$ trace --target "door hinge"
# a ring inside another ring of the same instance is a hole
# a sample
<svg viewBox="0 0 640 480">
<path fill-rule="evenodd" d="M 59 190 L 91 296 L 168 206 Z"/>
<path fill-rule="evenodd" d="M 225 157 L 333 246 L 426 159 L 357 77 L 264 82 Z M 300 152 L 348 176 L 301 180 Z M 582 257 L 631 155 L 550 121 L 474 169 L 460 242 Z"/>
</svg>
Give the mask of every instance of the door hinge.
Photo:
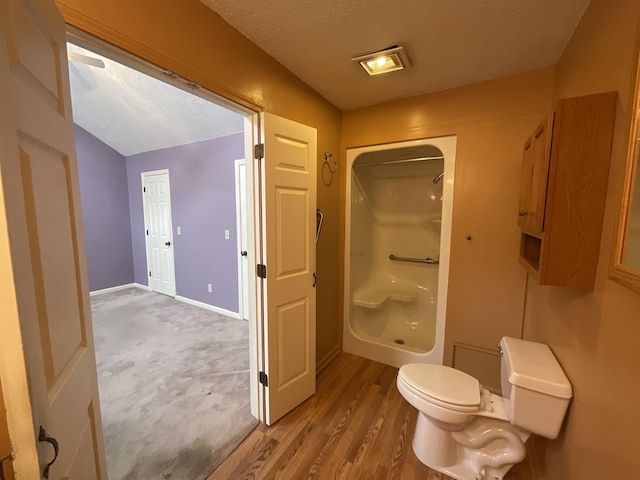
<svg viewBox="0 0 640 480">
<path fill-rule="evenodd" d="M 259 372 L 259 382 L 265 386 L 266 387 L 268 387 L 268 375 L 264 372 Z"/>
<path fill-rule="evenodd" d="M 254 146 L 254 157 L 255 159 L 259 159 L 264 158 L 264 144 L 262 143 Z"/>
<path fill-rule="evenodd" d="M 147 237 L 149 235 L 149 231 L 147 228 L 146 233 Z"/>
<path fill-rule="evenodd" d="M 153 276 L 152 275 L 151 271 L 149 271 L 149 277 Z"/>
<path fill-rule="evenodd" d="M 260 278 L 265 278 L 265 280 L 267 275 L 266 272 L 266 265 L 260 264 L 258 264 L 257 267 L 257 276 Z"/>
<path fill-rule="evenodd" d="M 143 187 L 143 192 L 147 193 L 146 192 L 146 187 Z"/>
</svg>

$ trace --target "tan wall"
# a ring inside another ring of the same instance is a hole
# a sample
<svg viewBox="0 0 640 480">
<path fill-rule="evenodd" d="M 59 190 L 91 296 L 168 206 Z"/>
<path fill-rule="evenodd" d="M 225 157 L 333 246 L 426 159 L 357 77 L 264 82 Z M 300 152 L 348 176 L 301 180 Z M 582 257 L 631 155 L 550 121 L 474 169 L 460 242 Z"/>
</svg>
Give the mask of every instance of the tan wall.
<svg viewBox="0 0 640 480">
<path fill-rule="evenodd" d="M 451 274 L 445 359 L 450 364 L 454 341 L 492 349 L 500 333 L 520 334 L 526 278 L 517 262 L 518 234 L 516 223 L 522 142 L 549 109 L 552 99 L 615 89 L 620 94 L 596 291 L 588 294 L 537 286 L 532 279 L 526 288 L 524 337 L 550 343 L 576 389 L 564 434 L 545 449 L 545 479 L 631 478 L 640 471 L 635 435 L 640 430 L 638 366 L 640 362 L 640 296 L 606 279 L 618 211 L 630 115 L 631 85 L 637 54 L 636 30 L 640 7 L 636 0 L 593 0 L 555 71 L 547 69 L 343 113 L 342 148 L 451 134 L 458 135 Z M 85 0 L 58 0 L 68 21 L 131 52 L 218 92 L 264 106 L 265 110 L 318 128 L 319 159 L 324 151 L 331 151 L 342 168 L 340 145 L 341 114 L 276 62 L 196 0 L 146 2 Z M 339 332 L 343 234 L 338 189 L 341 185 L 340 203 L 345 201 L 341 175 L 337 175 L 329 189 L 318 182 L 318 201 L 326 216 L 318 253 L 318 359 L 338 346 Z M 466 233 L 473 235 L 471 243 L 463 239 Z M 333 258 L 341 258 L 339 270 Z"/>
<path fill-rule="evenodd" d="M 456 163 L 449 290 L 445 339 L 445 363 L 453 364 L 453 343 L 473 345 L 496 351 L 496 345 L 502 335 L 521 336 L 526 273 L 518 263 L 519 234 L 517 222 L 521 159 L 524 141 L 550 109 L 553 84 L 553 69 L 549 68 L 435 93 L 345 112 L 343 118 L 343 144 L 344 148 L 453 134 L 458 136 Z M 495 373 L 488 372 L 485 382 L 495 384 Z M 481 350 L 465 353 L 465 359 L 476 352 L 483 357 Z M 472 236 L 471 242 L 464 239 L 467 234 Z"/>
<path fill-rule="evenodd" d="M 2 391 L 2 387 L 0 384 L 0 460 L 10 454 L 11 450 L 10 442 L 7 423 L 6 412 L 4 403 L 4 399 Z"/>
<path fill-rule="evenodd" d="M 616 89 L 619 93 L 610 175 L 596 285 L 593 293 L 581 293 L 565 289 L 540 287 L 531 279 L 527 291 L 524 337 L 548 343 L 560 361 L 574 387 L 574 396 L 563 433 L 544 450 L 545 480 L 612 479 L 640 478 L 640 458 L 637 437 L 640 427 L 640 295 L 616 284 L 607 278 L 618 217 L 631 113 L 632 85 L 638 53 L 637 28 L 640 11 L 640 3 L 635 0 L 593 0 L 557 66 L 554 96 L 560 98 Z"/>
<path fill-rule="evenodd" d="M 3 478 L 7 480 L 11 480 L 14 478 L 13 473 L 13 466 L 12 461 L 5 458 L 11 456 L 12 450 L 8 430 L 6 410 L 4 403 L 4 399 L 1 384 L 0 387 L 0 459 L 7 459 L 2 463 L 0 465 L 0 478 Z"/>
<path fill-rule="evenodd" d="M 157 0 L 152 2 L 124 0 L 58 0 L 58 5 L 68 23 L 74 26 L 161 67 L 169 69 L 217 93 L 240 102 L 316 128 L 318 132 L 318 206 L 326 214 L 321 238 L 318 245 L 317 262 L 318 283 L 317 292 L 317 357 L 320 362 L 339 347 L 339 325 L 337 286 L 338 272 L 335 260 L 338 254 L 339 178 L 335 178 L 331 187 L 324 186 L 321 181 L 321 161 L 324 151 L 332 152 L 335 160 L 340 161 L 341 112 L 335 108 L 271 57 L 236 31 L 198 0 Z"/>
</svg>

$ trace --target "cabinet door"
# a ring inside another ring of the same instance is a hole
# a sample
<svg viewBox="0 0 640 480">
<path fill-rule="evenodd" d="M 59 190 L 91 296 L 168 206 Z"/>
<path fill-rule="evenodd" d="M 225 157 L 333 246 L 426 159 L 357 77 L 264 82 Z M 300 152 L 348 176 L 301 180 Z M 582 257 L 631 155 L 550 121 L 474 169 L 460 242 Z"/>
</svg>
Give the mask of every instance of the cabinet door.
<svg viewBox="0 0 640 480">
<path fill-rule="evenodd" d="M 523 157 L 520 204 L 518 225 L 524 230 L 539 233 L 543 232 L 545 205 L 553 124 L 553 113 L 536 128 L 533 135 L 525 142 Z"/>
</svg>

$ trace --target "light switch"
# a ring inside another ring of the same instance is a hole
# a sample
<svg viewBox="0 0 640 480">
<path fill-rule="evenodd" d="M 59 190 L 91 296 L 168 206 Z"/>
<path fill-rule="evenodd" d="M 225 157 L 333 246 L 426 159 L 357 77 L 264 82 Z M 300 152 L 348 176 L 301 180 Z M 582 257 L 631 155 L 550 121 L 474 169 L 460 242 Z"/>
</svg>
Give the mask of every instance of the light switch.
<svg viewBox="0 0 640 480">
<path fill-rule="evenodd" d="M 230 237 L 230 235 L 229 230 L 225 230 L 225 239 L 229 239 Z"/>
<path fill-rule="evenodd" d="M 181 228 L 179 225 L 177 228 L 177 235 L 181 235 Z"/>
</svg>

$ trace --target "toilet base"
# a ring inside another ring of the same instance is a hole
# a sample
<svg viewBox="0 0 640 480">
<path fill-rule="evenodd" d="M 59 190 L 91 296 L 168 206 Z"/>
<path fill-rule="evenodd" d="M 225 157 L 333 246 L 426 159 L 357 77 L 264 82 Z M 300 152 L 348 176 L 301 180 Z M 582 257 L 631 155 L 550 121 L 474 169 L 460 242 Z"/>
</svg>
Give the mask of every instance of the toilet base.
<svg viewBox="0 0 640 480">
<path fill-rule="evenodd" d="M 473 437 L 477 439 L 477 432 L 485 430 L 487 425 L 496 428 L 496 420 L 489 420 L 489 425 L 478 418 L 468 425 L 455 430 L 448 430 L 419 411 L 416 428 L 412 444 L 414 452 L 421 462 L 434 470 L 444 473 L 458 480 L 501 480 L 514 463 L 521 461 L 524 457 L 524 442 L 528 437 L 528 433 L 520 432 L 509 424 L 499 423 L 499 430 L 507 430 L 507 435 L 511 437 L 512 448 L 505 454 L 507 445 L 501 437 L 504 433 L 495 435 L 489 446 L 495 449 L 487 455 L 487 448 L 469 448 L 460 444 L 468 436 L 466 431 L 473 431 Z M 487 466 L 479 470 L 478 465 L 478 459 L 484 460 L 488 457 L 504 460 L 505 455 L 514 459 L 513 463 L 498 462 L 495 467 Z M 514 443 L 520 444 L 519 448 L 512 449 Z"/>
<path fill-rule="evenodd" d="M 478 475 L 467 463 L 459 463 L 449 467 L 438 469 L 432 468 L 441 472 L 457 480 L 503 480 L 504 476 L 510 469 L 512 465 L 505 466 L 500 469 L 487 469 L 484 475 Z"/>
<path fill-rule="evenodd" d="M 439 469 L 435 466 L 445 467 L 454 465 L 457 461 L 456 443 L 450 432 L 434 424 L 434 420 L 419 412 L 416 427 L 412 444 L 414 452 L 419 460 L 424 464 L 434 469 Z"/>
</svg>

